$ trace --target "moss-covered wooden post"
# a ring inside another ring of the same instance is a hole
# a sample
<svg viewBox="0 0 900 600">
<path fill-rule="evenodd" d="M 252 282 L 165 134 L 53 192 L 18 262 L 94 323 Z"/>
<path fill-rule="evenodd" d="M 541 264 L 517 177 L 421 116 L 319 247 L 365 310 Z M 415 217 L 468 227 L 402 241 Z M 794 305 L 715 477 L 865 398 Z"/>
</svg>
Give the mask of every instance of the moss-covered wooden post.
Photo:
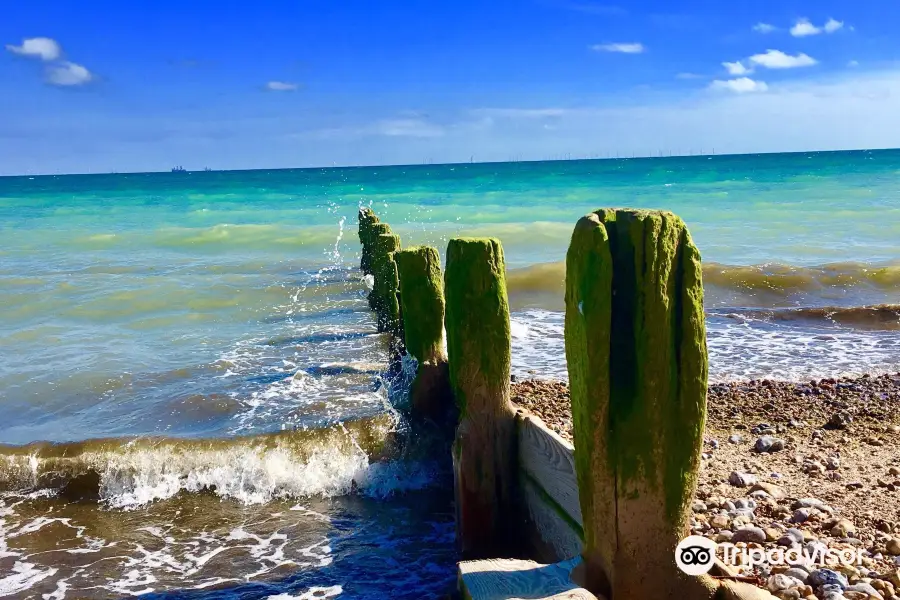
<svg viewBox="0 0 900 600">
<path fill-rule="evenodd" d="M 379 235 L 391 234 L 391 230 L 388 224 L 379 222 L 371 225 L 368 230 L 368 236 L 367 241 L 369 249 L 368 258 L 369 275 L 373 277 L 373 288 L 369 291 L 368 301 L 369 305 L 372 310 L 377 310 L 377 299 L 374 287 L 375 241 Z"/>
<path fill-rule="evenodd" d="M 449 385 L 448 363 L 444 345 L 444 320 L 445 310 L 444 289 L 438 249 L 428 246 L 410 248 L 396 252 L 394 256 L 398 269 L 400 287 L 401 309 L 406 350 L 418 361 L 417 373 L 410 390 L 411 413 L 418 418 L 445 421 L 453 411 L 453 398 Z"/>
<path fill-rule="evenodd" d="M 359 220 L 358 233 L 359 239 L 362 246 L 360 268 L 363 273 L 367 275 L 372 273 L 371 266 L 371 240 L 372 226 L 379 223 L 379 217 L 373 212 L 371 208 L 364 207 L 359 209 L 358 222 Z"/>
<path fill-rule="evenodd" d="M 616 600 L 681 599 L 721 597 L 745 598 L 772 597 L 758 588 L 733 583 L 721 584 L 708 577 L 691 577 L 678 570 L 674 556 L 676 546 L 689 532 L 690 503 L 696 488 L 706 410 L 707 360 L 700 256 L 682 219 L 668 212 L 608 209 L 584 216 L 576 225 L 567 256 L 565 338 L 573 413 L 576 463 L 585 536 L 583 553 L 587 588 Z"/>
<path fill-rule="evenodd" d="M 498 239 L 450 239 L 448 246 L 445 278 L 447 342 L 451 385 L 461 414 L 453 449 L 458 540 L 463 558 L 502 557 L 516 546 L 515 504 L 517 497 L 516 448 L 514 410 L 510 402 L 511 337 L 503 251 Z"/>
<path fill-rule="evenodd" d="M 372 263 L 374 278 L 374 287 L 373 291 L 378 330 L 382 332 L 400 333 L 399 301 L 397 295 L 399 288 L 397 268 L 394 258 L 394 253 L 400 249 L 400 239 L 398 235 L 389 234 L 374 235 L 373 242 Z"/>
</svg>

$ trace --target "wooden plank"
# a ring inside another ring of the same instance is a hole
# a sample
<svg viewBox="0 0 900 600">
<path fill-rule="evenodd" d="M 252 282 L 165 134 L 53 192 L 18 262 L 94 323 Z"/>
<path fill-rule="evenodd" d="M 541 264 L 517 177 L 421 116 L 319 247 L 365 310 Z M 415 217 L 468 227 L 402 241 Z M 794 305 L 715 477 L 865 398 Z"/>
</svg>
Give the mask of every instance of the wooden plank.
<svg viewBox="0 0 900 600">
<path fill-rule="evenodd" d="M 576 529 L 571 521 L 563 518 L 558 507 L 534 481 L 524 475 L 520 483 L 529 523 L 526 536 L 530 552 L 529 557 L 543 562 L 552 563 L 580 555 L 582 547 L 582 533 L 580 528 Z"/>
<path fill-rule="evenodd" d="M 583 526 L 574 459 L 574 446 L 549 429 L 539 418 L 521 410 L 517 415 L 517 420 L 519 435 L 519 452 L 520 468 L 552 498 L 579 527 Z"/>
<path fill-rule="evenodd" d="M 548 565 L 537 563 L 533 561 L 512 559 L 494 559 L 459 562 L 458 567 L 459 588 L 464 600 L 537 600 L 541 599 L 554 600 L 598 600 L 597 596 L 580 587 L 571 580 L 572 570 L 580 564 L 582 560 L 578 557 L 570 560 Z"/>
</svg>

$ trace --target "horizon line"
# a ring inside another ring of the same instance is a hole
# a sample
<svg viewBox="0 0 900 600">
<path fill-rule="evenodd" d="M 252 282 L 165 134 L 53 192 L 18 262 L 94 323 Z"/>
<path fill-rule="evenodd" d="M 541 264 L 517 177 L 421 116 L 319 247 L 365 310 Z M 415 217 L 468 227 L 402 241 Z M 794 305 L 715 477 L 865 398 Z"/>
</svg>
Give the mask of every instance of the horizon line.
<svg viewBox="0 0 900 600">
<path fill-rule="evenodd" d="M 900 150 L 900 147 L 884 147 L 880 148 L 862 148 L 818 150 L 750 152 L 732 152 L 716 153 L 713 147 L 711 153 L 703 153 L 702 147 L 699 154 L 642 155 L 622 156 L 597 156 L 582 158 L 519 159 L 502 161 L 495 160 L 487 161 L 451 162 L 443 163 L 424 162 L 420 163 L 388 163 L 361 165 L 345 165 L 294 167 L 215 169 L 183 170 L 179 175 L 199 173 L 220 173 L 274 171 L 311 171 L 384 168 L 412 168 L 468 165 L 472 164 L 485 165 L 495 165 L 525 163 L 537 163 L 636 160 L 664 160 L 668 159 L 752 156 L 782 154 L 788 155 L 799 154 L 829 154 L 859 152 L 880 152 Z M 117 175 L 173 174 L 172 170 L 159 170 L 157 171 L 130 171 L 55 173 L 0 175 L 0 179 L 30 177 L 83 177 Z"/>
</svg>

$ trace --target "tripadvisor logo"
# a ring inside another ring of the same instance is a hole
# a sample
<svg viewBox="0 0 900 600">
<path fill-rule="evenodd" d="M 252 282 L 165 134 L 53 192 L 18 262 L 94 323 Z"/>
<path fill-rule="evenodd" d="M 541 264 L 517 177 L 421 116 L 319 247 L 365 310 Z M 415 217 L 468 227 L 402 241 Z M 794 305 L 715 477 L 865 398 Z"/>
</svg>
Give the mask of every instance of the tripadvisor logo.
<svg viewBox="0 0 900 600">
<path fill-rule="evenodd" d="M 862 565 L 864 551 L 860 548 L 844 549 L 834 549 L 823 546 L 782 548 L 740 547 L 729 543 L 717 544 L 713 541 L 701 536 L 691 535 L 682 540 L 675 549 L 675 560 L 678 567 L 686 574 L 696 576 L 706 574 L 711 570 L 718 552 L 724 564 L 734 566 L 742 565 L 752 567 L 762 565 L 820 564 L 827 566 L 850 565 Z"/>
<path fill-rule="evenodd" d="M 714 563 L 717 545 L 714 541 L 701 536 L 692 535 L 683 539 L 677 546 L 675 550 L 675 560 L 678 567 L 686 574 L 696 576 L 708 573 Z"/>
</svg>

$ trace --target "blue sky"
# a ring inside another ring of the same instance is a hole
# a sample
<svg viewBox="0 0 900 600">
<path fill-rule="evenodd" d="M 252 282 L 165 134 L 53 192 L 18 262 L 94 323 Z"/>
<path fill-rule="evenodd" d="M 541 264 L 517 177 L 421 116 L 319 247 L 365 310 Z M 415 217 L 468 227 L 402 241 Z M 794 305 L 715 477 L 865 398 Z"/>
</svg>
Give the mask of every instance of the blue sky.
<svg viewBox="0 0 900 600">
<path fill-rule="evenodd" d="M 404 1 L 243 1 L 67 2 L 4 2 L 0 35 L 0 174 L 168 170 L 172 166 L 221 169 L 498 160 L 694 152 L 753 152 L 900 146 L 900 40 L 895 33 L 900 7 L 892 2 L 807 0 L 730 3 L 696 0 L 674 3 L 657 0 L 614 4 L 579 0 Z"/>
</svg>

